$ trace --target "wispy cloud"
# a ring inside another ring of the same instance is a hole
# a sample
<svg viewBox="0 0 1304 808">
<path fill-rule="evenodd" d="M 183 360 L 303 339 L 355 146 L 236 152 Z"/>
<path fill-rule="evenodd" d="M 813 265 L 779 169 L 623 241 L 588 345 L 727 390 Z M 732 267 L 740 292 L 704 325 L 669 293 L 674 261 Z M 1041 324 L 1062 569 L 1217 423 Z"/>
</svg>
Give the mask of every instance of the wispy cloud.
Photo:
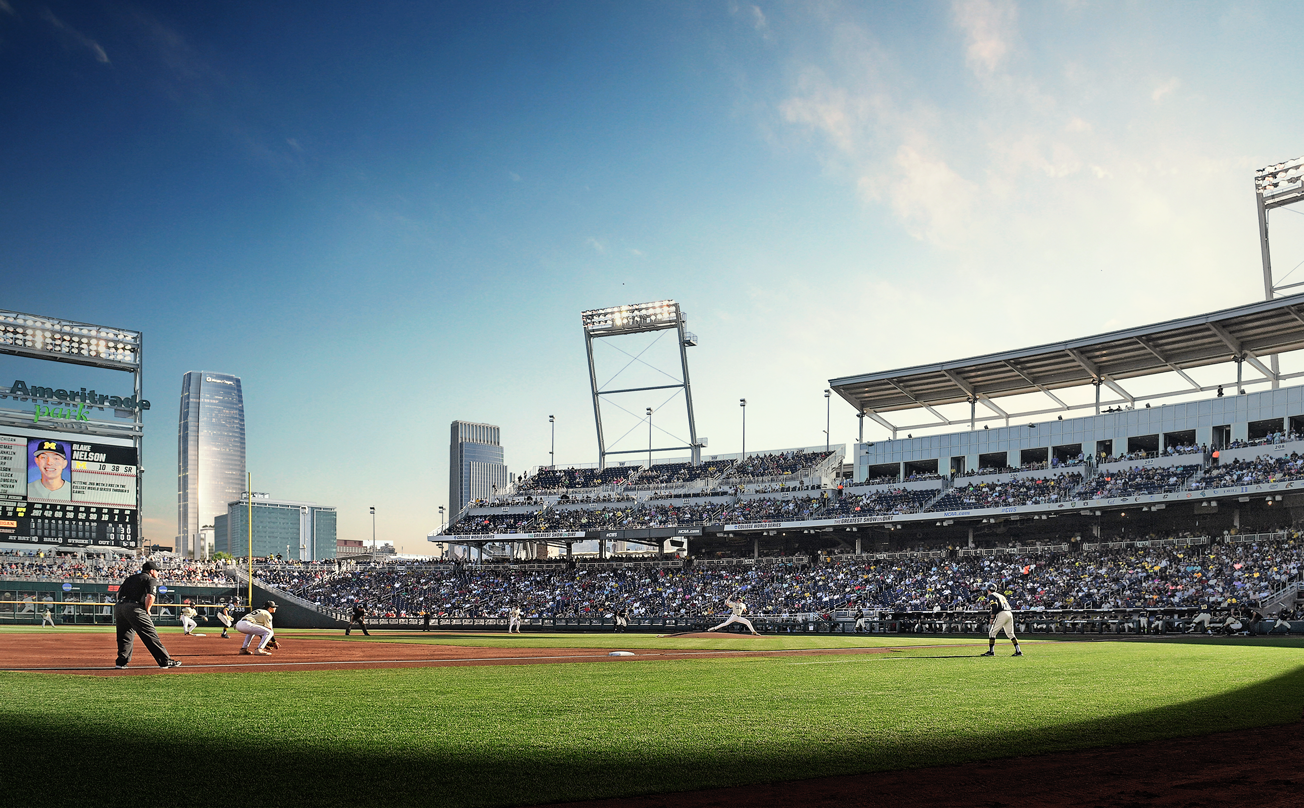
<svg viewBox="0 0 1304 808">
<path fill-rule="evenodd" d="M 964 34 L 966 41 L 965 62 L 975 74 L 981 77 L 990 76 L 1001 67 L 1011 49 L 1016 27 L 1017 9 L 1010 0 L 956 0 L 952 7 L 954 21 Z"/>
<path fill-rule="evenodd" d="M 601 241 L 593 237 L 589 237 L 584 243 L 600 255 L 605 255 L 607 251 L 606 245 Z"/>
<path fill-rule="evenodd" d="M 47 9 L 43 9 L 42 18 L 53 27 L 66 44 L 83 49 L 91 53 L 95 60 L 104 64 L 110 64 L 109 58 L 105 50 L 99 43 L 77 30 L 66 24 Z M 13 10 L 6 4 L 4 9 L 12 14 Z"/>
<path fill-rule="evenodd" d="M 1177 90 L 1180 86 L 1179 78 L 1173 77 L 1157 86 L 1152 93 L 1151 97 L 1153 101 L 1158 102 L 1168 95 Z"/>
<path fill-rule="evenodd" d="M 914 269 L 877 270 L 888 286 L 916 284 L 915 272 L 929 272 L 930 284 L 966 289 L 960 298 L 939 287 L 932 309 L 1011 311 L 1021 306 L 1040 307 L 1054 288 L 1075 288 L 1075 318 L 1053 318 L 1031 332 L 1003 313 L 982 335 L 1002 346 L 1092 332 L 1110 315 L 1132 323 L 1210 306 L 1197 290 L 1203 281 L 1215 286 L 1229 265 L 1237 264 L 1238 240 L 1220 236 L 1227 223 L 1252 214 L 1241 193 L 1254 159 L 1191 128 L 1151 101 L 1169 99 L 1181 83 L 1175 78 L 1157 86 L 1143 78 L 1155 71 L 1146 61 L 1092 63 L 1090 71 L 1050 56 L 1023 53 L 1018 11 L 1007 1 L 955 2 L 952 12 L 964 74 L 923 77 L 899 46 L 877 42 L 870 28 L 839 19 L 828 26 L 826 48 L 808 48 L 794 58 L 788 92 L 774 105 L 788 132 L 808 137 L 828 174 L 856 188 L 869 216 L 885 218 L 933 250 L 917 255 Z M 1118 97 L 1102 105 L 1100 86 L 1119 88 Z M 1124 300 L 1105 291 L 1121 283 L 1131 290 Z M 913 334 L 909 311 L 894 325 Z M 1173 271 L 1188 281 L 1180 291 L 1172 286 Z M 881 317 L 896 321 L 896 313 L 877 307 Z M 961 94 L 966 75 L 976 78 Z"/>
</svg>

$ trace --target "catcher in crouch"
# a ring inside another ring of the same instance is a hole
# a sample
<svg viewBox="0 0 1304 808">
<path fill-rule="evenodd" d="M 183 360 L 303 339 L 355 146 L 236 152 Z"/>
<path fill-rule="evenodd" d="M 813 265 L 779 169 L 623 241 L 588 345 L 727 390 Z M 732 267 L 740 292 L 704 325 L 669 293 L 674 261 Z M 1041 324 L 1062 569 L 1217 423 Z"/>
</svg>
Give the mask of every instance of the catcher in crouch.
<svg viewBox="0 0 1304 808">
<path fill-rule="evenodd" d="M 269 654 L 268 647 L 275 648 L 279 647 L 274 637 L 274 632 L 272 626 L 273 616 L 277 608 L 277 603 L 269 600 L 264 605 L 263 609 L 254 610 L 240 619 L 236 624 L 236 630 L 246 635 L 244 642 L 238 653 L 242 654 L 250 654 L 265 655 Z M 250 650 L 251 642 L 255 637 L 259 637 L 259 643 L 254 649 Z"/>
<path fill-rule="evenodd" d="M 995 585 L 988 585 L 987 590 L 992 615 L 989 631 L 989 650 L 980 656 L 994 656 L 994 647 L 998 633 L 1003 629 L 1013 644 L 1014 650 L 1013 656 L 1023 656 L 1015 634 L 1013 612 L 1009 601 L 1000 593 Z"/>
<path fill-rule="evenodd" d="M 746 605 L 739 596 L 738 600 L 730 599 L 726 599 L 725 604 L 731 610 L 731 615 L 724 622 L 707 630 L 712 632 L 727 626 L 733 623 L 739 623 L 745 626 L 754 635 L 760 634 L 755 629 L 752 623 L 746 618 L 741 615 L 746 609 Z"/>
</svg>

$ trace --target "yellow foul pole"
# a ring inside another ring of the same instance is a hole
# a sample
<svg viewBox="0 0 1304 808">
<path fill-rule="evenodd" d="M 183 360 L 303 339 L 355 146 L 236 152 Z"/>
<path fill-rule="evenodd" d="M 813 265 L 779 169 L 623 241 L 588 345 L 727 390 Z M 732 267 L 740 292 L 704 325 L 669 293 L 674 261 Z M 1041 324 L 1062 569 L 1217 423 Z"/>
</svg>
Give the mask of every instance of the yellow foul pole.
<svg viewBox="0 0 1304 808">
<path fill-rule="evenodd" d="M 248 473 L 246 496 L 247 500 L 248 544 L 248 606 L 252 611 L 253 603 L 252 595 L 253 589 L 252 585 L 253 569 L 252 540 L 252 474 Z"/>
</svg>

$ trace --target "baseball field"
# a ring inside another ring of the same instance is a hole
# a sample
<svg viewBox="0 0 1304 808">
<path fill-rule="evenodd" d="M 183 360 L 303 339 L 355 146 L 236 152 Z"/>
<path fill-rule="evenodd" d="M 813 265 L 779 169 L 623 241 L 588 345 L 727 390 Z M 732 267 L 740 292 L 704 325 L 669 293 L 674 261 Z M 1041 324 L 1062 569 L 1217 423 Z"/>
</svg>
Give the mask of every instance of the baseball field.
<svg viewBox="0 0 1304 808">
<path fill-rule="evenodd" d="M 464 635 L 374 632 L 372 638 L 310 631 L 278 631 L 285 644 L 271 657 L 236 656 L 239 640 L 162 634 L 182 668 L 162 672 L 139 644 L 129 669 L 114 671 L 112 630 L 0 628 L 0 727 L 12 753 L 0 772 L 0 805 L 384 805 L 503 806 L 639 797 L 643 805 L 708 805 L 733 792 L 683 793 L 742 787 L 730 801 L 778 804 L 845 804 L 845 794 L 901 793 L 931 804 L 1190 804 L 1197 783 L 1202 804 L 1298 804 L 1304 784 L 1280 772 L 1300 770 L 1294 745 L 1304 704 L 1304 640 L 1279 638 L 1161 638 L 1114 641 L 1024 640 L 1025 657 L 1012 658 L 1006 641 L 987 659 L 985 639 L 870 636 Z M 1046 787 L 1080 796 L 1103 765 L 1118 799 L 1055 803 Z M 1266 766 L 1211 779 L 1233 748 Z M 1021 801 L 1037 787 L 1047 798 Z"/>
</svg>

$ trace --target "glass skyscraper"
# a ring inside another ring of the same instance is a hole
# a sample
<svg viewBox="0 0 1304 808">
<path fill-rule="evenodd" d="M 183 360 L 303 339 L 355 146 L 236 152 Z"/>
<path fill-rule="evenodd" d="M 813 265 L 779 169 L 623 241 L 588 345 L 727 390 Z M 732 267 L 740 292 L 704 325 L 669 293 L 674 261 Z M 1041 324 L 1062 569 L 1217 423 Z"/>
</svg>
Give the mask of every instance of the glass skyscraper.
<svg viewBox="0 0 1304 808">
<path fill-rule="evenodd" d="M 501 445 L 499 427 L 455 420 L 451 425 L 449 484 L 449 498 L 450 518 L 455 515 L 471 500 L 489 498 L 495 490 L 504 490 L 508 482 L 508 474 Z"/>
<path fill-rule="evenodd" d="M 213 525 L 218 514 L 227 514 L 228 503 L 239 500 L 246 487 L 246 460 L 245 427 L 241 381 L 238 377 L 220 373 L 194 371 L 184 374 L 180 405 L 178 463 L 178 525 L 177 552 L 184 557 L 201 558 L 206 556 L 207 548 L 201 536 L 201 529 Z"/>
</svg>

